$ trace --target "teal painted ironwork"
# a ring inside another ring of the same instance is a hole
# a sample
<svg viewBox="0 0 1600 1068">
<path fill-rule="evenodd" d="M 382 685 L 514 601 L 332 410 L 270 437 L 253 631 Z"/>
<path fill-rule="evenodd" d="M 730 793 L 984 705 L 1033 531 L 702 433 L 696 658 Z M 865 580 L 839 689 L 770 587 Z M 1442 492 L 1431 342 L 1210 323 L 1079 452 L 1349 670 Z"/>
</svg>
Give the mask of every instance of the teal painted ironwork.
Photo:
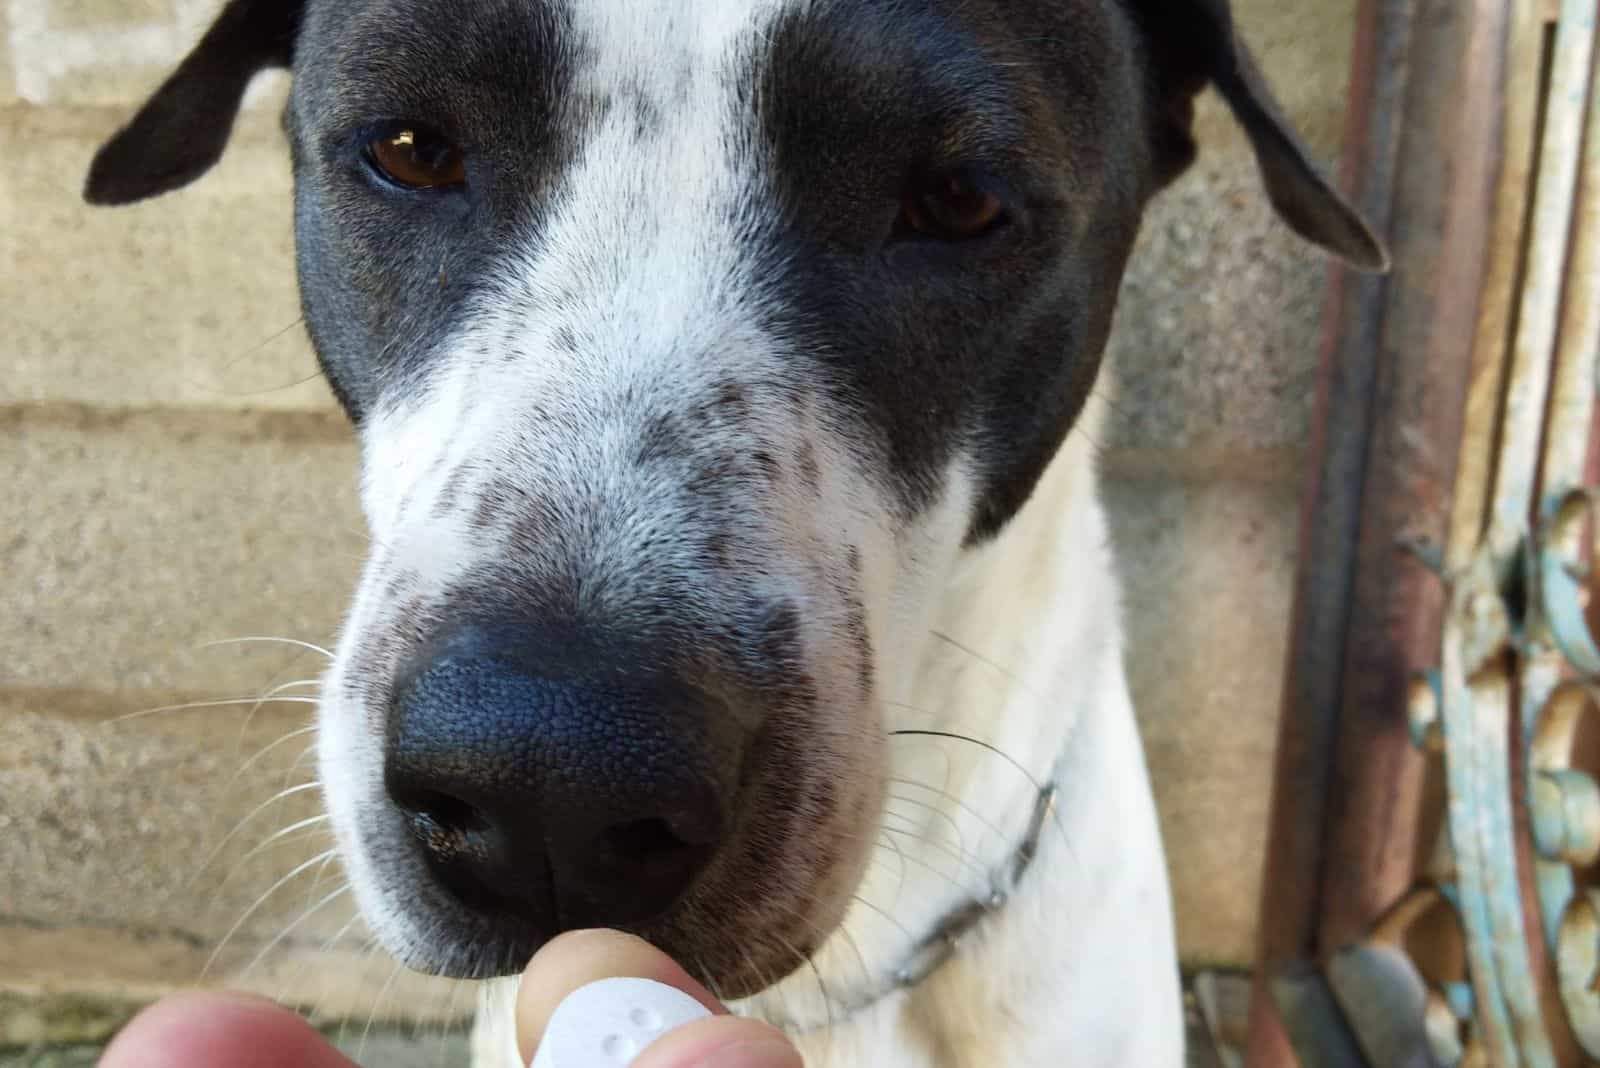
<svg viewBox="0 0 1600 1068">
<path fill-rule="evenodd" d="M 1574 763 L 1574 741 L 1586 717 L 1600 714 L 1600 644 L 1590 626 L 1590 593 L 1600 592 L 1600 492 L 1586 487 L 1600 358 L 1600 91 L 1596 0 L 1561 0 L 1552 35 L 1544 32 L 1539 4 L 1513 0 L 1511 51 L 1547 69 L 1523 259 L 1509 344 L 1500 339 L 1499 408 L 1489 413 L 1469 411 L 1466 444 L 1493 475 L 1482 500 L 1456 499 L 1473 522 L 1455 527 L 1438 571 L 1449 593 L 1438 670 L 1415 680 L 1409 708 L 1412 737 L 1419 748 L 1442 754 L 1447 790 L 1445 821 L 1427 883 L 1395 907 L 1367 945 L 1396 944 L 1424 911 L 1447 907 L 1459 923 L 1469 981 L 1443 983 L 1427 992 L 1419 1021 L 1430 1057 L 1447 1068 L 1557 1068 L 1557 1050 L 1576 1044 L 1590 1061 L 1600 1061 L 1600 891 L 1585 889 L 1576 873 L 1600 860 L 1600 782 Z M 1534 908 L 1526 908 L 1518 845 L 1531 840 Z M 1553 971 L 1562 1011 L 1548 1014 L 1541 1002 L 1542 984 Z M 1361 1029 L 1364 1048 L 1370 1046 L 1371 1026 Z"/>
</svg>

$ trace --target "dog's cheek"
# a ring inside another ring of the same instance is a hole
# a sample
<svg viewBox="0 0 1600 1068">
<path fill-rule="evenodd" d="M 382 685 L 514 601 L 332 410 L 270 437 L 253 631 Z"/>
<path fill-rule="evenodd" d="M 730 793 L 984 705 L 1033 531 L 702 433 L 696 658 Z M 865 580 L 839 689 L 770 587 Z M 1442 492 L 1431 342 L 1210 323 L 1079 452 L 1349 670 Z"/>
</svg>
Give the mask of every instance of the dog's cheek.
<svg viewBox="0 0 1600 1068">
<path fill-rule="evenodd" d="M 375 546 L 368 560 L 323 685 L 323 697 L 318 710 L 317 756 L 324 800 L 338 843 L 341 861 L 367 917 L 392 917 L 384 922 L 399 930 L 403 913 L 390 899 L 394 889 L 386 884 L 379 831 L 388 802 L 383 783 L 384 710 L 388 699 L 388 683 L 402 659 L 428 629 L 432 609 L 422 590 L 422 579 L 416 571 L 397 565 L 386 547 Z M 394 932 L 384 931 L 388 945 Z"/>
<path fill-rule="evenodd" d="M 875 850 L 875 830 L 887 797 L 887 745 L 875 687 L 873 645 L 866 620 L 859 575 L 861 552 L 853 545 L 845 549 L 824 639 L 812 664 L 820 685 L 801 729 L 803 749 L 800 765 L 788 771 L 800 785 L 796 810 L 804 813 L 804 827 L 797 837 L 795 854 L 787 859 L 790 871 L 812 874 L 813 884 L 804 890 L 807 901 L 796 906 L 805 912 L 807 924 L 793 936 L 810 951 L 843 920 Z"/>
<path fill-rule="evenodd" d="M 809 859 L 824 876 L 817 890 L 817 898 L 826 905 L 828 914 L 816 917 L 817 927 L 832 932 L 843 920 L 860 887 L 877 846 L 874 831 L 887 800 L 887 766 L 884 741 L 880 730 L 857 738 L 849 760 L 830 774 L 826 768 L 822 773 L 842 785 L 815 800 L 825 829 L 816 839 L 815 855 Z"/>
</svg>

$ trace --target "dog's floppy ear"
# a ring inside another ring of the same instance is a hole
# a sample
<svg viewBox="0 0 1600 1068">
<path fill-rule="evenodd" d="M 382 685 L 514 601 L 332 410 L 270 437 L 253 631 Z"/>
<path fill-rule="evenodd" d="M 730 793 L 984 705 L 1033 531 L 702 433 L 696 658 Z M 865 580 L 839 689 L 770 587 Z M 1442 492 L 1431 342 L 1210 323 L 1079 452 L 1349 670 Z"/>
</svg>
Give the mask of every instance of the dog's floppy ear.
<svg viewBox="0 0 1600 1068">
<path fill-rule="evenodd" d="M 125 204 L 168 192 L 191 182 L 215 164 L 221 156 L 248 83 L 257 72 L 271 66 L 289 66 L 303 4 L 297 0 L 230 0 L 197 46 L 124 128 L 99 150 L 90 168 L 83 196 L 92 204 Z"/>
<path fill-rule="evenodd" d="M 1390 263 L 1383 245 L 1315 163 L 1309 151 L 1282 112 L 1248 48 L 1234 33 L 1228 0 L 1130 0 L 1134 17 L 1149 43 L 1160 108 L 1154 132 L 1159 176 L 1170 180 L 1194 159 L 1195 148 L 1190 129 L 1195 94 L 1207 84 L 1214 84 L 1250 140 L 1270 200 L 1280 216 L 1295 232 L 1357 267 L 1372 271 L 1385 271 Z"/>
</svg>

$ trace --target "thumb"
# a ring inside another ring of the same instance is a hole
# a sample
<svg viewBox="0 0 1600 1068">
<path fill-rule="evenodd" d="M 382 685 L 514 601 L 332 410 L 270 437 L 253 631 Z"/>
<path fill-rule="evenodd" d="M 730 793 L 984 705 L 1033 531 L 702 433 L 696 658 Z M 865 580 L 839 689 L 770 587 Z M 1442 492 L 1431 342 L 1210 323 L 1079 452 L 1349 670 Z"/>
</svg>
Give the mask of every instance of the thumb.
<svg viewBox="0 0 1600 1068">
<path fill-rule="evenodd" d="M 762 1022 L 733 1016 L 675 962 L 647 942 L 616 931 L 596 930 L 568 933 L 553 940 L 540 950 L 524 973 L 518 995 L 517 1016 L 518 1045 L 524 1064 L 530 1061 L 557 1006 L 576 989 L 602 979 L 620 977 L 646 978 L 671 986 L 693 997 L 715 1015 L 670 1031 L 641 1053 L 631 1068 L 803 1068 L 801 1057 L 780 1031 Z"/>
<path fill-rule="evenodd" d="M 726 1015 L 696 1021 L 670 1032 L 647 1048 L 634 1063 L 633 1068 L 803 1068 L 802 1058 L 793 1045 L 776 1029 L 761 1021 Z"/>
</svg>

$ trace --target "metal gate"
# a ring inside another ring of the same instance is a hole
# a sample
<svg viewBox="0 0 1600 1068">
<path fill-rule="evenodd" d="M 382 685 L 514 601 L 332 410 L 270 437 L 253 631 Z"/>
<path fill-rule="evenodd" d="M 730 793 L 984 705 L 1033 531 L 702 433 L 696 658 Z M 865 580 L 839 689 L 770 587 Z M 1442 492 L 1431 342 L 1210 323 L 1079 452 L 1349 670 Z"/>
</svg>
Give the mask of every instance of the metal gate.
<svg viewBox="0 0 1600 1068">
<path fill-rule="evenodd" d="M 1600 1061 L 1600 895 L 1587 873 L 1600 855 L 1600 785 L 1581 765 L 1600 756 L 1600 652 L 1592 628 L 1600 507 L 1593 432 L 1600 345 L 1600 94 L 1596 0 L 1363 0 L 1346 145 L 1346 184 L 1390 236 L 1396 271 L 1387 279 L 1336 278 L 1329 304 L 1311 482 L 1307 492 L 1251 1027 L 1250 1063 L 1258 1068 L 1436 1065 L 1551 1067 Z"/>
</svg>

